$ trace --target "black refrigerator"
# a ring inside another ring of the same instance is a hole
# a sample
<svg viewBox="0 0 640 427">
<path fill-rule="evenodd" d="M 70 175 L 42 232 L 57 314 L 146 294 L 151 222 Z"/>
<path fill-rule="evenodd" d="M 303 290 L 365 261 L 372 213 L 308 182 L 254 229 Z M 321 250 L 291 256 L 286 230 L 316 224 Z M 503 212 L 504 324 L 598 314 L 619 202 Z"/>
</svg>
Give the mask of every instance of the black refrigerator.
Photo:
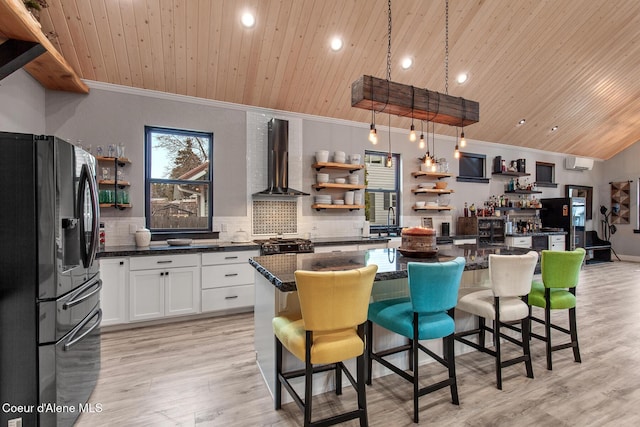
<svg viewBox="0 0 640 427">
<path fill-rule="evenodd" d="M 542 208 L 540 212 L 540 216 L 543 227 L 556 228 L 562 229 L 568 233 L 565 239 L 565 250 L 572 250 L 585 246 L 586 199 L 581 197 L 561 198 L 557 198 L 541 199 Z"/>
<path fill-rule="evenodd" d="M 72 426 L 81 412 L 94 409 L 86 403 L 96 384 L 100 367 L 100 295 L 101 283 L 98 263 L 95 259 L 98 233 L 99 211 L 95 177 L 95 158 L 83 150 L 55 137 L 0 132 L 0 179 L 3 203 L 0 215 L 0 401 L 4 405 L 0 414 L 0 426 L 8 425 L 9 420 L 21 419 L 23 426 Z"/>
</svg>

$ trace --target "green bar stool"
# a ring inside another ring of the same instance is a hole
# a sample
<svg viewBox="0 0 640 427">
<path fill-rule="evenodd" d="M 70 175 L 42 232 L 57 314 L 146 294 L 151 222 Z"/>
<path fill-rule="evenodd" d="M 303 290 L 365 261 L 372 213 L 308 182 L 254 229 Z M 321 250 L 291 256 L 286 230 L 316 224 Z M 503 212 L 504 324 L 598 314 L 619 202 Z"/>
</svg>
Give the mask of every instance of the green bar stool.
<svg viewBox="0 0 640 427">
<path fill-rule="evenodd" d="M 527 377 L 533 378 L 533 372 L 529 347 L 530 335 L 529 308 L 526 301 L 530 288 L 538 258 L 538 253 L 533 250 L 524 255 L 489 255 L 489 271 L 491 288 L 476 290 L 460 297 L 456 309 L 478 316 L 478 328 L 471 330 L 456 333 L 456 340 L 494 357 L 497 383 L 497 388 L 502 390 L 502 368 L 521 362 L 525 363 Z M 521 356 L 506 360 L 502 360 L 501 349 L 501 338 L 523 348 L 523 352 Z M 485 331 L 492 332 L 495 350 L 488 349 L 485 345 Z M 501 327 L 521 332 L 521 341 L 511 336 L 501 332 Z M 469 340 L 465 337 L 478 334 L 478 343 Z M 486 319 L 493 321 L 493 328 L 486 326 Z M 519 329 L 511 324 L 518 321 L 522 324 Z"/>
<path fill-rule="evenodd" d="M 409 262 L 407 266 L 410 299 L 403 298 L 374 302 L 369 305 L 367 328 L 367 352 L 368 364 L 367 383 L 371 385 L 372 360 L 376 361 L 413 384 L 414 422 L 419 422 L 418 397 L 449 386 L 453 404 L 459 404 L 455 371 L 454 340 L 455 326 L 453 316 L 453 309 L 456 305 L 460 283 L 465 264 L 464 258 L 459 257 L 451 261 L 443 262 Z M 419 383 L 418 361 L 419 349 L 444 366 L 448 368 L 448 379 L 420 388 Z M 376 352 L 373 351 L 373 322 L 386 329 L 409 339 L 409 343 L 401 346 Z M 410 374 L 383 358 L 404 351 L 409 351 Z M 420 340 L 429 340 L 443 338 L 443 358 L 419 343 Z"/>
<path fill-rule="evenodd" d="M 552 352 L 567 348 L 573 348 L 575 362 L 581 363 L 577 333 L 576 310 L 576 288 L 578 284 L 580 271 L 585 255 L 585 251 L 582 247 L 572 251 L 556 251 L 542 250 L 541 263 L 542 282 L 534 281 L 528 297 L 530 320 L 544 324 L 545 334 L 544 336 L 531 332 L 531 336 L 546 342 L 547 369 L 552 371 Z M 569 329 L 551 323 L 551 310 L 568 310 L 569 316 Z M 570 335 L 570 342 L 553 346 L 551 340 L 551 329 Z M 545 312 L 544 320 L 534 317 L 532 311 L 533 306 L 542 308 Z"/>
<path fill-rule="evenodd" d="M 276 348 L 276 357 L 275 408 L 280 410 L 282 386 L 287 390 L 304 414 L 304 426 L 329 426 L 353 419 L 359 419 L 360 426 L 368 426 L 366 404 L 365 379 L 365 355 L 364 332 L 368 306 L 377 269 L 377 264 L 358 269 L 332 272 L 296 271 L 295 277 L 301 313 L 292 315 L 284 314 L 273 319 L 273 326 Z M 335 371 L 336 395 L 342 394 L 342 373 L 344 373 L 357 392 L 358 409 L 312 422 L 312 385 L 313 373 Z M 283 371 L 283 347 L 305 364 L 304 369 Z M 288 380 L 299 377 L 305 377 L 304 402 Z M 355 380 L 342 362 L 356 357 L 357 372 Z"/>
</svg>

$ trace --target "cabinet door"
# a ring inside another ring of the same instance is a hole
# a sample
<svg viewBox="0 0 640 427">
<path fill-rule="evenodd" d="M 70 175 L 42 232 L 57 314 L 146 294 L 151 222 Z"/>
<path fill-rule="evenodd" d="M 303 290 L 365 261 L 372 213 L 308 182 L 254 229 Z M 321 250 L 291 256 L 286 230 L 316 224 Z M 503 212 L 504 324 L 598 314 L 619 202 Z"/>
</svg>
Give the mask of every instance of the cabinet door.
<svg viewBox="0 0 640 427">
<path fill-rule="evenodd" d="M 165 307 L 165 316 L 174 316 L 198 313 L 200 309 L 200 270 L 197 266 L 180 268 L 169 269 L 165 271 L 164 279 Z"/>
<path fill-rule="evenodd" d="M 100 261 L 100 274 L 102 281 L 101 299 L 102 319 L 101 325 L 106 326 L 128 322 L 127 298 L 128 264 L 128 258 L 102 258 Z"/>
<path fill-rule="evenodd" d="M 130 300 L 130 320 L 134 321 L 156 319 L 164 316 L 165 296 L 164 288 L 165 270 L 144 270 L 131 272 L 129 276 Z"/>
</svg>

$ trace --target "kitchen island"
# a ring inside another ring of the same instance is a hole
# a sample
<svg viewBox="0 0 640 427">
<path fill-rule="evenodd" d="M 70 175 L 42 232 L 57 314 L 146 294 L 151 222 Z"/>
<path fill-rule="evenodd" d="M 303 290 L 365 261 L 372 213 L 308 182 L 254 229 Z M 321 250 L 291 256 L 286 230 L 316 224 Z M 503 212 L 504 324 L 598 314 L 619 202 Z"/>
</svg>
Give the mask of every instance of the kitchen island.
<svg viewBox="0 0 640 427">
<path fill-rule="evenodd" d="M 272 396 L 275 382 L 275 345 L 271 322 L 273 317 L 285 313 L 294 313 L 299 311 L 294 274 L 295 270 L 334 271 L 358 268 L 373 264 L 379 265 L 372 292 L 372 301 L 408 296 L 407 262 L 432 262 L 447 261 L 460 256 L 465 258 L 466 264 L 461 283 L 461 292 L 479 286 L 488 286 L 488 258 L 490 254 L 526 254 L 529 249 L 508 247 L 503 245 L 484 245 L 466 244 L 464 245 L 441 245 L 437 256 L 429 258 L 412 258 L 401 255 L 399 251 L 392 248 L 363 251 L 332 253 L 287 254 L 255 257 L 248 261 L 256 269 L 255 278 L 254 340 L 258 366 Z M 386 348 L 403 343 L 403 338 L 386 331 L 375 329 L 375 347 Z M 314 381 L 314 394 L 324 393 L 334 388 L 332 375 L 326 375 L 323 380 Z M 471 316 L 456 316 L 456 328 L 460 330 L 475 327 Z M 302 363 L 292 356 L 285 352 L 283 363 L 287 369 L 291 367 L 303 367 Z M 373 377 L 387 375 L 390 371 L 378 364 L 374 364 Z M 435 339 L 426 345 L 434 351 L 441 352 L 441 342 Z M 393 362 L 401 366 L 407 364 L 406 354 L 398 354 Z M 456 355 L 471 349 L 456 343 Z M 287 393 L 283 393 L 283 402 L 290 398 Z M 355 368 L 348 363 L 350 370 Z M 298 386 L 302 387 L 302 380 Z"/>
</svg>

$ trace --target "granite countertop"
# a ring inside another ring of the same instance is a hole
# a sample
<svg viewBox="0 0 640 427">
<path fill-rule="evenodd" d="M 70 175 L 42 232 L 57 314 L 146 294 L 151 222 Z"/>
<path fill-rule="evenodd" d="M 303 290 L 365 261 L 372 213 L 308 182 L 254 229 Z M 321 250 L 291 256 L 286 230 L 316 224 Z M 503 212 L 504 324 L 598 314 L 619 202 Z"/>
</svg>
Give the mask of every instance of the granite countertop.
<svg viewBox="0 0 640 427">
<path fill-rule="evenodd" d="M 348 236 L 346 237 L 337 237 L 315 238 L 311 239 L 315 247 L 316 246 L 328 246 L 344 244 L 369 244 L 384 243 L 388 242 L 391 238 L 385 236 L 381 237 L 375 236 L 368 237 L 356 236 Z"/>
<path fill-rule="evenodd" d="M 207 252 L 223 252 L 232 251 L 259 250 L 260 246 L 254 242 L 246 243 L 239 243 L 222 242 L 218 243 L 212 243 L 194 244 L 186 246 L 154 245 L 142 248 L 134 245 L 120 246 L 110 246 L 97 253 L 98 258 L 112 257 L 162 255 L 185 254 L 189 254 Z"/>
<path fill-rule="evenodd" d="M 516 237 L 535 236 L 539 236 L 560 235 L 564 235 L 569 234 L 565 231 L 545 231 L 547 232 L 538 231 L 538 232 L 516 233 L 507 234 L 504 236 L 511 237 Z"/>
<path fill-rule="evenodd" d="M 429 258 L 414 258 L 402 256 L 396 249 L 390 248 L 337 253 L 303 254 L 286 254 L 253 257 L 248 261 L 255 268 L 280 291 L 287 292 L 296 290 L 294 272 L 298 269 L 316 271 L 334 271 L 358 268 L 373 264 L 379 265 L 375 280 L 380 281 L 407 278 L 407 262 L 435 262 L 451 260 L 459 256 L 464 257 L 466 261 L 465 270 L 475 270 L 488 268 L 488 255 L 493 254 L 523 254 L 529 252 L 529 249 L 508 247 L 503 245 L 486 245 L 467 244 L 463 245 L 441 245 L 437 256 Z"/>
</svg>

